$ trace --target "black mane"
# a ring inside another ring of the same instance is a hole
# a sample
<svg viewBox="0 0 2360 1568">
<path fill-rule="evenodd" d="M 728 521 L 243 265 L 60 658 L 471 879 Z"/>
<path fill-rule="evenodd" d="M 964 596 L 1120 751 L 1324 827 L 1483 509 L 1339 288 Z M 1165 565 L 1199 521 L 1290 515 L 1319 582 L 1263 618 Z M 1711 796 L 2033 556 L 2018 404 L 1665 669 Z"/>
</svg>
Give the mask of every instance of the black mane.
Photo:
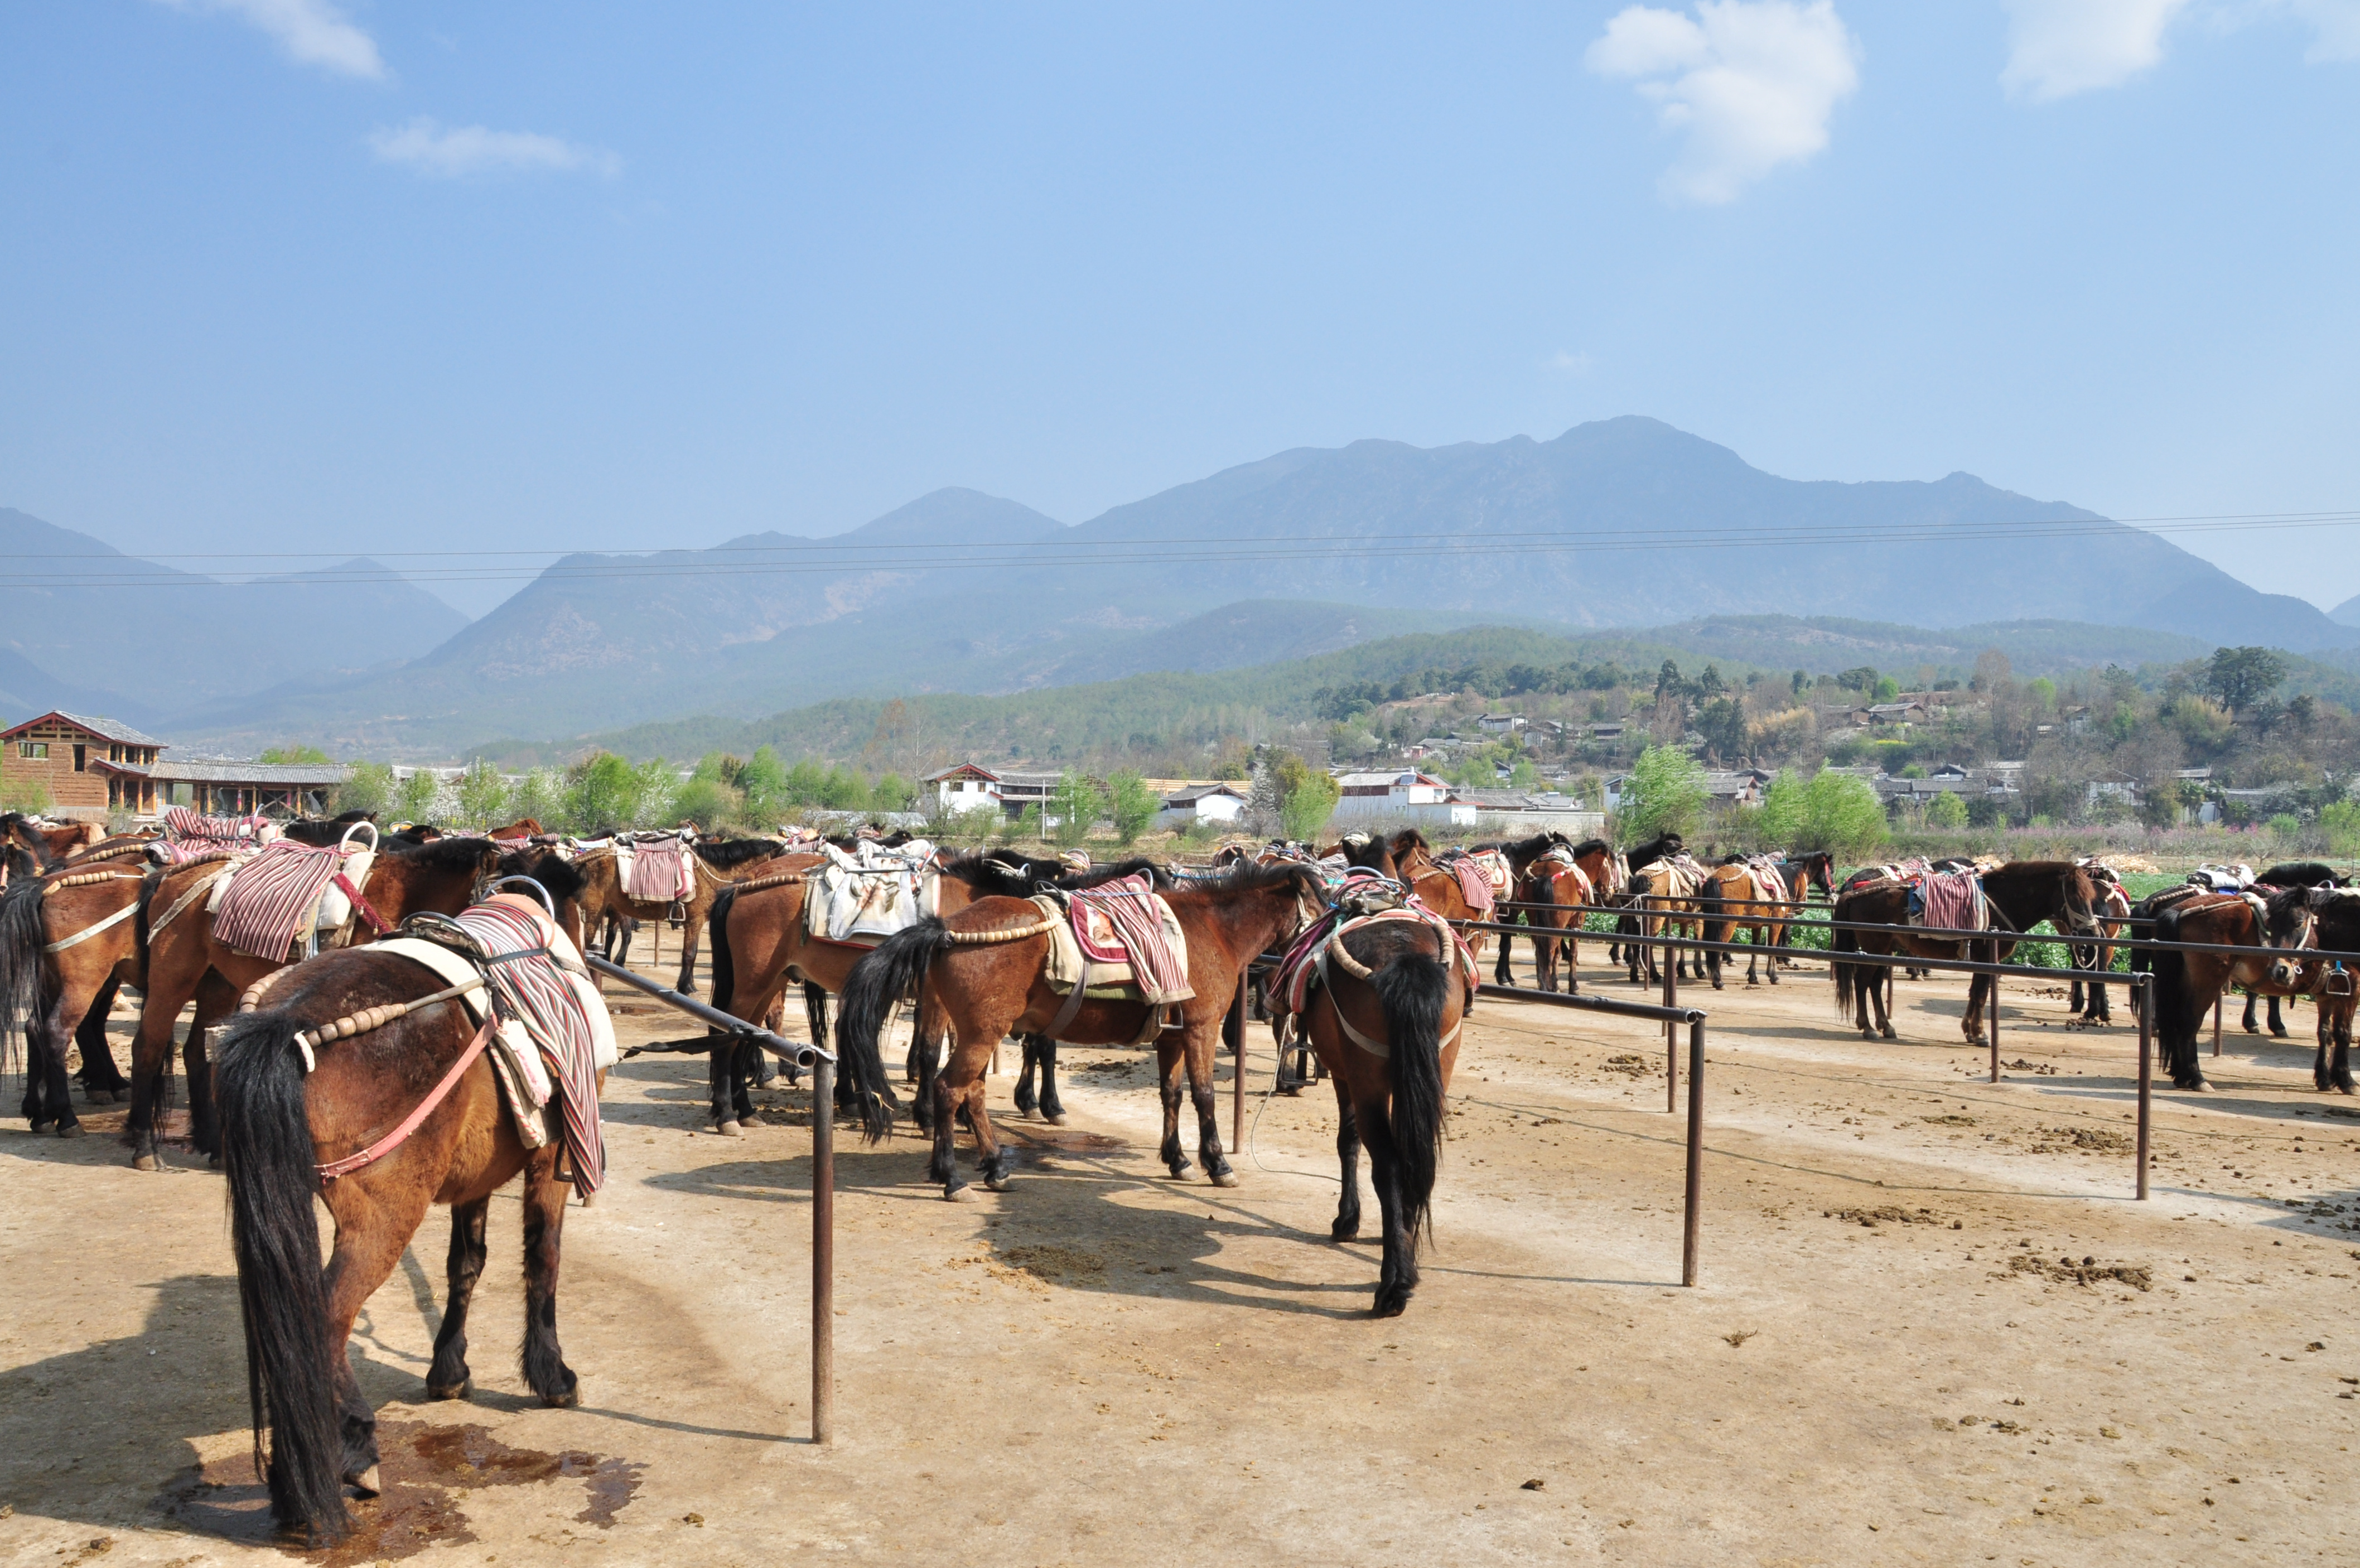
<svg viewBox="0 0 2360 1568">
<path fill-rule="evenodd" d="M 783 853 L 784 841 L 759 838 L 723 839 L 697 839 L 693 841 L 693 848 L 698 858 L 716 869 L 726 870 Z"/>
<path fill-rule="evenodd" d="M 2267 868 L 2256 878 L 2257 883 L 2280 888 L 2333 887 L 2346 885 L 2331 867 L 2322 862 L 2288 862 Z"/>
<path fill-rule="evenodd" d="M 530 848 L 503 854 L 496 868 L 500 876 L 526 876 L 540 883 L 560 905 L 571 899 L 578 900 L 587 884 L 580 871 L 563 856 L 548 848 Z"/>
<path fill-rule="evenodd" d="M 423 842 L 412 842 L 397 834 L 385 843 L 386 854 L 427 872 L 443 874 L 476 873 L 497 862 L 497 851 L 487 838 L 442 838 Z"/>
</svg>

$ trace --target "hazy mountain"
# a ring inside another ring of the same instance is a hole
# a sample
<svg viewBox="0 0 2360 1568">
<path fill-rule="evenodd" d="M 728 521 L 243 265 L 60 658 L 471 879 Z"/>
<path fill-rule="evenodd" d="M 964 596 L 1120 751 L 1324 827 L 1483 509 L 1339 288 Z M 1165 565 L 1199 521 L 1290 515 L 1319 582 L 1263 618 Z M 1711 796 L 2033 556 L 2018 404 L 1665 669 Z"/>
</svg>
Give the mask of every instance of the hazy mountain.
<svg viewBox="0 0 2360 1568">
<path fill-rule="evenodd" d="M 2360 596 L 2355 596 L 2327 612 L 2329 619 L 2341 625 L 2360 628 Z"/>
<path fill-rule="evenodd" d="M 386 666 L 431 652 L 466 624 L 464 615 L 366 557 L 311 571 L 233 585 L 126 555 L 101 541 L 8 509 L 0 509 L 0 554 L 9 570 L 0 580 L 0 649 L 21 660 L 0 673 L 0 690 L 12 720 L 57 704 L 31 694 L 40 685 L 27 669 L 84 705 L 142 726 L 223 699 L 244 699 L 300 677 Z"/>
</svg>

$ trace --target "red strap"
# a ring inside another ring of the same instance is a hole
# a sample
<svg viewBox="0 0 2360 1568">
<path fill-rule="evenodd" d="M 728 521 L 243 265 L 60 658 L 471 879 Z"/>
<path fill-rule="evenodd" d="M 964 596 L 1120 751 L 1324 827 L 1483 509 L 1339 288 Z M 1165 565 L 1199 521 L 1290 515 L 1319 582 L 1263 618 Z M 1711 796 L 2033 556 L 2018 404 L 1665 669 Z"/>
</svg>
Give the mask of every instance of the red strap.
<svg viewBox="0 0 2360 1568">
<path fill-rule="evenodd" d="M 343 872 L 339 871 L 333 878 L 333 884 L 346 894 L 353 906 L 379 938 L 395 929 L 374 908 Z"/>
<path fill-rule="evenodd" d="M 497 1014 L 488 1012 L 483 1025 L 443 1078 L 397 1128 L 382 1138 L 355 1154 L 316 1167 L 323 1183 L 365 1168 L 390 1154 L 408 1139 L 441 1103 L 487 1045 L 497 1025 Z"/>
</svg>

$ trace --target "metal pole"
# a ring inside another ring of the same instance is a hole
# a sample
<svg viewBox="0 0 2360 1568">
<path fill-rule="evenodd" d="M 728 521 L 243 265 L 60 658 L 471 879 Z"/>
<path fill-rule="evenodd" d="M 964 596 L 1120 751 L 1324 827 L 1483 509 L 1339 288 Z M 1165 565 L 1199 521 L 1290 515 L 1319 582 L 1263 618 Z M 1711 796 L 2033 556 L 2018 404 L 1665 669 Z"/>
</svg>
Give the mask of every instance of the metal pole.
<svg viewBox="0 0 2360 1568">
<path fill-rule="evenodd" d="M 2137 1013 L 2139 1022 L 2136 1129 L 2136 1198 L 2140 1201 L 2148 1200 L 2151 1132 L 2152 1052 L 2151 1047 L 2152 975 L 2142 974 L 2134 978 L 2139 992 Z"/>
<path fill-rule="evenodd" d="M 2222 1053 L 2222 1025 L 2223 999 L 2225 992 L 2225 985 L 2223 995 L 2217 995 L 2213 1011 L 2212 1056 L 2217 1058 Z"/>
<path fill-rule="evenodd" d="M 1233 1124 L 1231 1147 L 1233 1152 L 1243 1149 L 1245 1113 L 1245 1044 L 1247 1022 L 1247 974 L 1240 971 L 1237 991 L 1224 1025 L 1224 1031 L 1233 1053 Z"/>
<path fill-rule="evenodd" d="M 1994 975 L 1981 977 L 1989 981 L 1990 988 L 1988 1002 L 1989 1069 L 1990 1081 L 1996 1084 L 2001 1081 L 1999 992 L 1999 977 Z M 1997 943 L 1991 943 L 1992 961 L 1996 962 L 1998 958 Z"/>
<path fill-rule="evenodd" d="M 823 1055 L 814 1058 L 813 1073 L 813 1149 L 812 1432 L 814 1442 L 824 1444 L 831 1441 L 834 1409 L 833 1279 L 834 1257 L 834 1196 L 833 1130 L 836 1063 Z"/>
<path fill-rule="evenodd" d="M 1689 1069 L 1682 1281 L 1684 1288 L 1696 1286 L 1699 1271 L 1701 1172 L 1704 1116 L 1705 1019 L 1699 1014 L 1689 1025 L 1690 1064 Z"/>
</svg>

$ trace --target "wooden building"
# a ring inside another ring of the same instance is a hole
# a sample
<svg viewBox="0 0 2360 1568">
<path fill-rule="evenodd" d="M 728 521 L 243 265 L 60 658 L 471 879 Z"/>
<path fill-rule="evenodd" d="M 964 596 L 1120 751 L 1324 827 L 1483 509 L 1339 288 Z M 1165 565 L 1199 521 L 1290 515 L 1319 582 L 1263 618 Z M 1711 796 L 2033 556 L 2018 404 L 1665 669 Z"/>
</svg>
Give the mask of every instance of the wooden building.
<svg viewBox="0 0 2360 1568">
<path fill-rule="evenodd" d="M 240 760 L 94 764 L 112 775 L 114 798 L 126 805 L 133 800 L 148 803 L 129 807 L 138 816 L 158 816 L 167 806 L 187 806 L 203 814 L 224 816 L 320 817 L 333 812 L 336 790 L 346 781 L 348 770 L 341 764 L 269 764 Z"/>
<path fill-rule="evenodd" d="M 112 810 L 125 806 L 143 815 L 159 810 L 153 787 L 135 788 L 128 803 L 114 769 L 152 768 L 166 743 L 111 719 L 52 711 L 0 731 L 0 784 L 38 785 L 49 793 L 53 816 L 76 820 L 104 820 Z"/>
</svg>

